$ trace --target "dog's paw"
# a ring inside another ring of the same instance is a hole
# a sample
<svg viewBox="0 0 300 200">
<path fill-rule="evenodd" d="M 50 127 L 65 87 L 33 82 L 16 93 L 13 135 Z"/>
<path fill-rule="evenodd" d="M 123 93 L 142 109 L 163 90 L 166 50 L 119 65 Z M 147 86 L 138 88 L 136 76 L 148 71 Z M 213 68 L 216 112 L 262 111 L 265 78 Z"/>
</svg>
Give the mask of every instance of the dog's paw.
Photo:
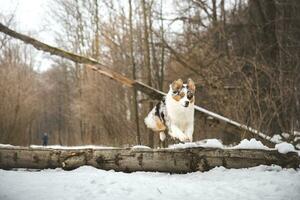
<svg viewBox="0 0 300 200">
<path fill-rule="evenodd" d="M 179 141 L 186 143 L 184 142 L 189 142 L 190 141 L 189 137 L 183 134 L 181 134 L 178 139 L 181 140 Z"/>
</svg>

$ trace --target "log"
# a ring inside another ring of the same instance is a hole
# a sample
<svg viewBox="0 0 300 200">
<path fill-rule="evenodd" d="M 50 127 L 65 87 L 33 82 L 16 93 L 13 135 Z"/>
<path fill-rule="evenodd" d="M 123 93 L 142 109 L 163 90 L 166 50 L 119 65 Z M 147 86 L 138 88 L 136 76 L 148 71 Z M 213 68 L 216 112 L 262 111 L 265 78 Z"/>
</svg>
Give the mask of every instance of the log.
<svg viewBox="0 0 300 200">
<path fill-rule="evenodd" d="M 270 165 L 274 164 L 286 168 L 299 168 L 300 160 L 298 153 L 294 152 L 290 152 L 286 154 L 282 154 L 275 150 L 234 149 L 229 149 L 207 148 L 200 147 L 179 149 L 124 148 L 94 149 L 90 148 L 86 149 L 55 149 L 41 148 L 19 147 L 0 147 L 0 169 L 25 168 L 37 169 L 56 168 L 62 168 L 66 170 L 71 170 L 86 165 L 105 170 L 111 170 L 127 172 L 144 171 L 178 173 L 185 173 L 199 171 L 206 171 L 218 166 L 223 166 L 227 168 L 246 168 L 261 165 Z"/>
<path fill-rule="evenodd" d="M 118 82 L 148 95 L 150 98 L 160 100 L 165 94 L 165 93 L 136 80 L 132 80 L 119 73 L 110 70 L 110 66 L 105 65 L 94 59 L 72 53 L 58 48 L 44 43 L 40 41 L 26 35 L 19 33 L 0 23 L 0 31 L 12 37 L 22 41 L 27 44 L 31 45 L 35 48 L 44 52 L 64 58 L 72 61 L 78 63 L 85 64 L 84 66 L 102 75 Z M 204 108 L 199 106 L 195 106 L 195 110 L 201 113 L 204 117 L 209 118 L 213 118 L 216 122 L 220 121 L 224 123 L 233 130 L 237 130 L 232 133 L 244 134 L 245 133 L 252 138 L 253 137 L 259 138 L 264 144 L 270 147 L 274 147 L 276 143 L 268 136 L 260 131 L 248 126 L 222 116 L 216 113 L 210 111 Z"/>
</svg>

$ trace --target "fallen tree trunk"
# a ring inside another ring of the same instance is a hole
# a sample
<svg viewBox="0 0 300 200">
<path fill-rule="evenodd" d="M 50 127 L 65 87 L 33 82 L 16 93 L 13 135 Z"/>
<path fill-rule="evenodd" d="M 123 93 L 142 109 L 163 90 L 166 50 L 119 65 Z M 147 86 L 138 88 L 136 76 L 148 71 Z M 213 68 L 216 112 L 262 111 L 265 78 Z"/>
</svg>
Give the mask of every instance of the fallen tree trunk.
<svg viewBox="0 0 300 200">
<path fill-rule="evenodd" d="M 206 171 L 218 166 L 223 166 L 227 168 L 246 168 L 261 165 L 270 165 L 274 164 L 287 168 L 298 168 L 300 164 L 300 158 L 296 152 L 290 152 L 286 154 L 282 154 L 275 150 L 233 149 L 227 149 L 205 148 L 201 147 L 181 149 L 171 149 L 123 148 L 95 149 L 52 149 L 38 148 L 16 147 L 0 147 L 0 169 L 23 168 L 43 169 L 50 168 L 62 168 L 68 170 L 74 169 L 81 166 L 86 165 L 92 166 L 99 169 L 121 171 L 127 172 L 142 171 L 154 171 L 174 173 L 185 173 L 197 171 Z"/>
</svg>

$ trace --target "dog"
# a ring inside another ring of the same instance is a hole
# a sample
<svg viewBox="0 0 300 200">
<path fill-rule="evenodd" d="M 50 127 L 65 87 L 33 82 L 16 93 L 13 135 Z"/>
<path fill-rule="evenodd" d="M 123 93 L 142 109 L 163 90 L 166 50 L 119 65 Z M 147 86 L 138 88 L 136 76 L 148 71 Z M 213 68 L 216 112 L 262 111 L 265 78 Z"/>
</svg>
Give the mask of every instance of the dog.
<svg viewBox="0 0 300 200">
<path fill-rule="evenodd" d="M 167 94 L 150 112 L 147 116 L 144 121 L 147 127 L 151 129 L 155 132 L 160 134 L 160 139 L 162 143 L 166 138 L 165 130 L 174 140 L 178 139 L 182 142 L 193 142 L 194 120 L 194 110 L 195 94 L 196 88 L 194 83 L 192 79 L 188 79 L 185 84 L 181 79 L 177 79 L 169 86 L 169 90 Z"/>
</svg>

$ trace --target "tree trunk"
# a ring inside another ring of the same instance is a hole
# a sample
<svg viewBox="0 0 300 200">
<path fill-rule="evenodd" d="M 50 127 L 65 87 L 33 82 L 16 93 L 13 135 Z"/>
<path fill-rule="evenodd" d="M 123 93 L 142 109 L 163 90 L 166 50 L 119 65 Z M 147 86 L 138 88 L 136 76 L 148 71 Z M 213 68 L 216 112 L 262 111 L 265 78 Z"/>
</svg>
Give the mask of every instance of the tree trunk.
<svg viewBox="0 0 300 200">
<path fill-rule="evenodd" d="M 165 45 L 160 45 L 162 46 L 161 49 L 161 54 L 160 69 L 159 86 L 158 88 L 162 91 L 163 89 L 164 73 L 165 68 L 164 70 L 165 65 L 164 67 L 165 57 Z M 164 36 L 165 33 L 164 29 L 163 12 L 163 0 L 161 0 L 160 5 L 161 3 L 160 11 L 160 15 L 159 13 L 160 18 L 160 22 L 161 24 L 160 23 L 161 37 L 161 41 L 165 41 Z"/>
<path fill-rule="evenodd" d="M 142 10 L 143 14 L 144 32 L 144 62 L 147 69 L 147 82 L 150 87 L 152 87 L 152 80 L 151 69 L 150 56 L 149 37 L 149 29 L 147 21 L 147 19 L 149 11 L 149 6 L 147 5 L 146 4 L 145 0 L 142 0 Z M 149 129 L 147 130 L 148 134 L 148 146 L 153 147 L 154 145 L 154 134 Z M 151 110 L 154 106 L 152 102 L 150 102 L 149 105 L 149 110 Z"/>
<path fill-rule="evenodd" d="M 69 170 L 85 165 L 93 166 L 93 167 L 106 170 L 112 170 L 128 172 L 141 171 L 154 171 L 174 173 L 185 173 L 197 171 L 206 171 L 218 166 L 223 166 L 227 168 L 243 168 L 252 167 L 260 165 L 270 165 L 274 164 L 287 168 L 298 168 L 300 163 L 300 158 L 296 152 L 290 152 L 286 154 L 282 154 L 275 150 L 223 149 L 196 147 L 198 148 L 174 149 L 126 148 L 94 149 L 49 149 L 21 147 L 0 147 L 0 169 L 23 168 L 45 169 L 48 168 L 61 168 Z"/>
<path fill-rule="evenodd" d="M 132 74 L 133 80 L 136 80 L 136 68 L 134 56 L 133 51 L 133 33 L 132 16 L 132 2 L 133 1 L 129 0 L 129 19 L 130 37 L 130 56 L 132 68 Z M 134 112 L 136 124 L 136 140 L 137 144 L 141 144 L 140 130 L 139 123 L 138 105 L 138 95 L 136 90 L 133 90 L 134 96 L 133 95 Z"/>
</svg>

